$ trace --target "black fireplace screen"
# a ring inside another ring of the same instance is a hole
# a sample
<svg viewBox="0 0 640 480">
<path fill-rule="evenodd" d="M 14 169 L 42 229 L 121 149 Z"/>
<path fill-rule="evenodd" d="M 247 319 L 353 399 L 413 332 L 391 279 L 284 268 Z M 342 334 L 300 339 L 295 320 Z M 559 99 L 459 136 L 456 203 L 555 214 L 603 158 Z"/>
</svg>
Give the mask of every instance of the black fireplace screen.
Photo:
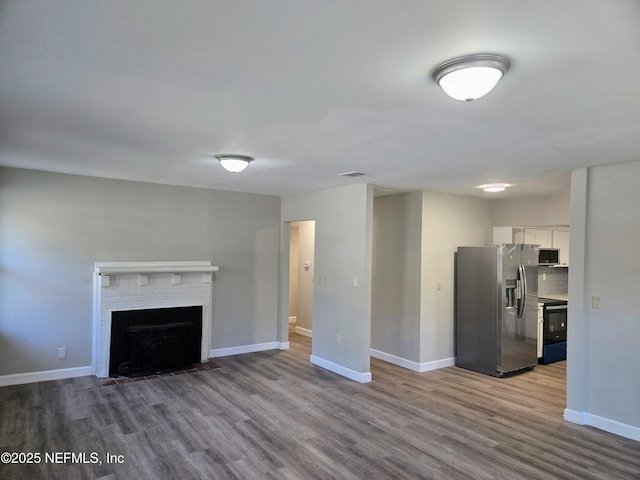
<svg viewBox="0 0 640 480">
<path fill-rule="evenodd" d="M 109 367 L 109 376 L 139 376 L 164 373 L 187 368 L 200 361 L 202 333 L 202 306 L 193 306 L 122 311 L 112 312 L 111 339 Z"/>
</svg>

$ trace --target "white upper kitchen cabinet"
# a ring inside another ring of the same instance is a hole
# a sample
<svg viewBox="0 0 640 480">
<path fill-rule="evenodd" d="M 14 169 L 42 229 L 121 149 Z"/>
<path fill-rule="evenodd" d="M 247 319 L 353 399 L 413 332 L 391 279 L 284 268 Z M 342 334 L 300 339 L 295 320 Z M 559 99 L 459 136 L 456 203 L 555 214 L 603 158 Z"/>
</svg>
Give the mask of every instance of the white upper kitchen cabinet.
<svg viewBox="0 0 640 480">
<path fill-rule="evenodd" d="M 547 229 L 524 228 L 524 244 L 536 244 L 543 248 L 552 248 L 552 231 Z"/>
<path fill-rule="evenodd" d="M 559 261 L 560 265 L 565 266 L 569 266 L 569 232 L 567 231 L 553 230 L 552 235 L 552 248 L 559 248 Z"/>
<path fill-rule="evenodd" d="M 518 227 L 506 226 L 494 226 L 493 229 L 493 244 L 497 245 L 515 243 L 523 243 L 523 228 Z"/>
</svg>

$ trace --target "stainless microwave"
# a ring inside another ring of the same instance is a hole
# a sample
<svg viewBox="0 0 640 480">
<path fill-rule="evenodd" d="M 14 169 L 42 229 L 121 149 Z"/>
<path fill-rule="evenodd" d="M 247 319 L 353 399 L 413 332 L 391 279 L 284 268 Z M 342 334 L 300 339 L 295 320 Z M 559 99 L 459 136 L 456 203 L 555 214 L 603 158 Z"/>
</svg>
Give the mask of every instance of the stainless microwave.
<svg viewBox="0 0 640 480">
<path fill-rule="evenodd" d="M 555 248 L 539 248 L 539 265 L 559 265 L 559 249 Z"/>
</svg>

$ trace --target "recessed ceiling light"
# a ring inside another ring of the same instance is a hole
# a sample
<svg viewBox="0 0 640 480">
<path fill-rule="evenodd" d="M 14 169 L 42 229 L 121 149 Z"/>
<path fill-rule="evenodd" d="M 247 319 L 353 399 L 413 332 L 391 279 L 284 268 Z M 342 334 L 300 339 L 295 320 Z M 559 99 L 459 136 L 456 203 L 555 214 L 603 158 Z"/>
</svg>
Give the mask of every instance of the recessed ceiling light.
<svg viewBox="0 0 640 480">
<path fill-rule="evenodd" d="M 485 192 L 491 192 L 493 193 L 503 191 L 508 187 L 511 185 L 499 183 L 497 184 L 488 184 L 479 186 L 478 188 L 482 188 Z"/>
</svg>

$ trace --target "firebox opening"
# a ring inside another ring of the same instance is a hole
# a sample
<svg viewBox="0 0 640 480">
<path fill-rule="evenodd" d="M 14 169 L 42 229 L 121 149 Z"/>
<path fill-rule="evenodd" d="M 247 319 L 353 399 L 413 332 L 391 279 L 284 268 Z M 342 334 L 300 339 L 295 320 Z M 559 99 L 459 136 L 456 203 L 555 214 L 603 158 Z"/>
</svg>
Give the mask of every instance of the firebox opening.
<svg viewBox="0 0 640 480">
<path fill-rule="evenodd" d="M 191 306 L 137 310 L 112 311 L 110 356 L 109 363 L 109 377 L 125 376 L 134 377 L 155 374 L 159 374 L 189 368 L 200 361 L 202 334 L 202 306 Z"/>
</svg>

